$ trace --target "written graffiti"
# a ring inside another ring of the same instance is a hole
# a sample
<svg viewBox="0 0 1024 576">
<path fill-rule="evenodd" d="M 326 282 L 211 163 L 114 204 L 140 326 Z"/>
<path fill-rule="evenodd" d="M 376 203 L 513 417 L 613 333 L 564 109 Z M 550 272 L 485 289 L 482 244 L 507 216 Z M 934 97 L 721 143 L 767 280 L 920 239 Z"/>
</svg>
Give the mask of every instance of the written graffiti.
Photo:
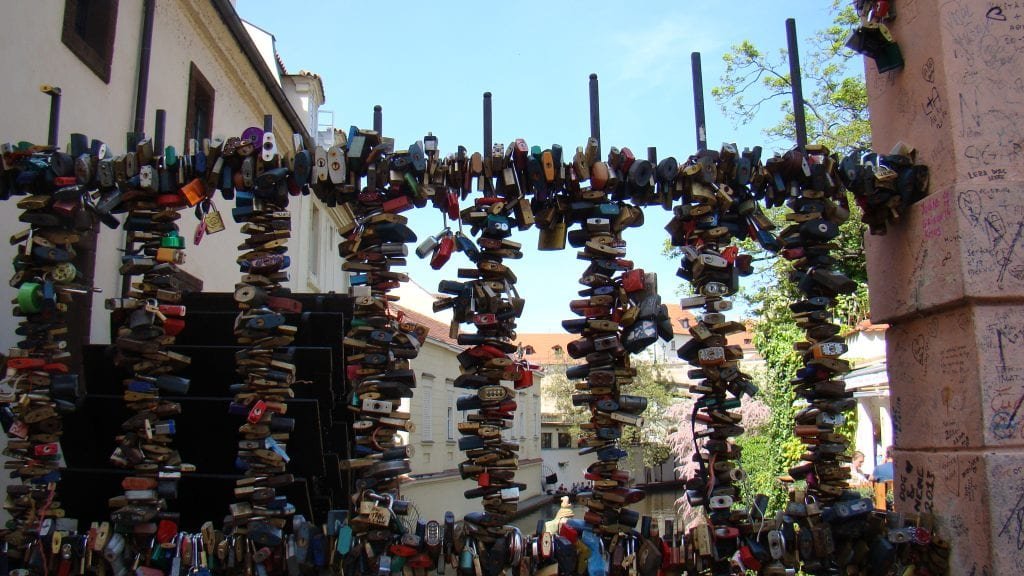
<svg viewBox="0 0 1024 576">
<path fill-rule="evenodd" d="M 1008 512 L 998 536 L 1007 538 L 1011 543 L 1015 545 L 1018 551 L 1024 550 L 1024 489 L 1021 489 L 1020 495 L 1012 509 Z"/>
<path fill-rule="evenodd" d="M 936 478 L 935 474 L 921 466 L 915 466 L 908 460 L 905 467 L 905 472 L 901 472 L 900 477 L 898 499 L 902 502 L 909 502 L 915 512 L 932 512 L 934 508 L 934 495 Z"/>
</svg>

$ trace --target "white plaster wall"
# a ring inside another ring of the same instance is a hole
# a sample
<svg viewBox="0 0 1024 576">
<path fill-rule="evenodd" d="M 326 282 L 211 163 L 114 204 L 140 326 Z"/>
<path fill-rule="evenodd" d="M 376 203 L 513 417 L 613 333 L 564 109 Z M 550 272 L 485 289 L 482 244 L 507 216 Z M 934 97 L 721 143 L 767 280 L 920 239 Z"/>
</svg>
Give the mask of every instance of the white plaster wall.
<svg viewBox="0 0 1024 576">
<path fill-rule="evenodd" d="M 410 513 L 410 519 L 415 521 L 417 510 L 420 518 L 426 520 L 435 519 L 442 522 L 446 511 L 452 511 L 458 521 L 468 512 L 483 510 L 479 499 L 468 500 L 463 496 L 466 490 L 476 487 L 476 483 L 470 480 L 462 480 L 458 475 L 439 478 L 418 480 L 402 486 L 401 495 L 412 502 L 415 508 Z M 527 490 L 521 493 L 520 503 L 540 493 L 539 488 L 541 465 L 536 463 L 522 465 L 517 473 L 517 481 L 525 482 L 528 486 Z"/>
<path fill-rule="evenodd" d="M 859 331 L 847 337 L 846 342 L 849 349 L 846 355 L 848 357 L 863 360 L 882 358 L 886 356 L 885 339 L 885 332 L 875 332 Z"/>
<path fill-rule="evenodd" d="M 115 154 L 125 152 L 125 133 L 132 130 L 142 14 L 141 2 L 120 2 L 110 84 L 105 84 L 60 41 L 63 12 L 63 2 L 13 2 L 5 4 L 0 29 L 8 49 L 0 51 L 0 74 L 6 79 L 4 100 L 10 113 L 0 115 L 0 141 L 28 140 L 45 143 L 50 99 L 38 91 L 39 84 L 56 84 L 63 89 L 59 142 L 66 143 L 71 132 L 81 132 L 109 143 Z M 214 134 L 220 136 L 239 135 L 247 126 L 261 126 L 264 113 L 275 115 L 275 134 L 282 152 L 291 150 L 291 130 L 210 3 L 197 0 L 184 0 L 157 4 L 153 37 L 145 131 L 152 136 L 156 109 L 167 110 L 166 143 L 182 149 L 190 64 L 193 60 L 215 89 Z M 203 279 L 208 291 L 231 291 L 240 273 L 233 261 L 242 237 L 230 216 L 231 203 L 222 201 L 217 205 L 225 216 L 226 232 L 207 237 L 199 247 L 188 246 L 185 269 Z M 118 295 L 120 283 L 118 247 L 123 246 L 123 232 L 102 228 L 98 242 L 95 283 L 103 292 L 94 296 L 92 342 L 109 343 L 108 312 L 103 308 L 102 299 Z M 13 203 L 0 205 L 0 227 L 12 231 L 21 229 Z M 0 321 L 0 348 L 14 345 L 15 320 L 6 315 Z M 196 223 L 191 211 L 185 211 L 179 223 L 183 235 L 190 238 Z M 0 244 L 0 261 L 11 262 L 15 250 L 5 242 Z M 15 292 L 4 282 L 0 286 L 0 299 L 11 300 Z"/>
</svg>

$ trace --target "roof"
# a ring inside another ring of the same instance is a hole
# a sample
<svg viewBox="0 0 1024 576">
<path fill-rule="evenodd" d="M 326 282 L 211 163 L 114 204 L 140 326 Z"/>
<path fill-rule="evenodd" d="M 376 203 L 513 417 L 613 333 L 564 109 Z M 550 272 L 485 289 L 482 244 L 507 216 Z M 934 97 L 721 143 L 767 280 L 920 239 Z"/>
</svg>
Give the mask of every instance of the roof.
<svg viewBox="0 0 1024 576">
<path fill-rule="evenodd" d="M 422 325 L 429 329 L 428 339 L 432 339 L 451 346 L 461 349 L 465 349 L 467 347 L 458 344 L 457 340 L 449 337 L 449 325 L 433 318 L 397 304 L 391 304 L 392 307 L 405 316 L 408 320 Z"/>
<path fill-rule="evenodd" d="M 326 94 L 322 79 L 320 75 L 303 69 L 298 72 L 297 76 L 302 76 L 310 78 L 316 81 L 319 87 L 320 93 L 323 100 L 326 101 Z M 283 61 L 281 64 L 283 68 Z M 279 60 L 281 58 L 278 56 Z"/>
<path fill-rule="evenodd" d="M 666 305 L 672 325 L 673 334 L 682 335 L 689 335 L 689 326 L 696 324 L 696 316 L 688 310 L 683 308 L 677 304 L 666 303 Z"/>
<path fill-rule="evenodd" d="M 873 324 L 868 318 L 860 321 L 850 330 L 844 333 L 844 336 L 848 336 L 859 332 L 876 333 L 884 333 L 889 328 L 889 324 Z"/>
<path fill-rule="evenodd" d="M 753 341 L 754 334 L 749 330 L 729 335 L 727 338 L 727 345 L 738 345 L 745 350 L 751 350 L 755 348 Z"/>
<path fill-rule="evenodd" d="M 273 72 L 269 69 L 250 35 L 245 29 L 235 8 L 230 0 L 213 0 L 213 4 L 241 50 L 248 60 L 267 91 L 283 114 L 292 131 L 303 135 L 307 147 L 311 147 L 313 140 L 307 129 L 298 114 L 292 106 Z"/>
<path fill-rule="evenodd" d="M 533 354 L 527 354 L 527 361 L 542 366 L 556 364 L 572 364 L 578 362 L 569 356 L 565 350 L 568 343 L 579 338 L 579 335 L 564 333 L 520 333 L 518 336 L 519 344 L 524 347 L 531 346 L 534 350 Z"/>
</svg>

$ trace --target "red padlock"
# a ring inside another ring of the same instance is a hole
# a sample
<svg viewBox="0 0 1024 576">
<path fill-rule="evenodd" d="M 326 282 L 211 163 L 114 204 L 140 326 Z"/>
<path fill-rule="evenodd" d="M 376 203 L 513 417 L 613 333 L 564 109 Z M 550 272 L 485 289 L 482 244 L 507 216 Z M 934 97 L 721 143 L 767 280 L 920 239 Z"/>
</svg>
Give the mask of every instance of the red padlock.
<svg viewBox="0 0 1024 576">
<path fill-rule="evenodd" d="M 623 289 L 628 293 L 639 291 L 644 289 L 644 269 L 634 269 L 623 274 L 621 281 Z"/>
<path fill-rule="evenodd" d="M 170 336 L 176 336 L 180 334 L 185 327 L 185 321 L 180 318 L 168 318 L 164 320 L 163 325 L 165 335 Z"/>
<path fill-rule="evenodd" d="M 452 190 L 448 190 L 446 194 L 446 209 L 448 218 L 454 220 L 458 220 L 460 214 L 459 203 L 459 195 L 458 191 Z"/>
<path fill-rule="evenodd" d="M 432 256 L 430 264 L 434 270 L 439 270 L 447 263 L 450 258 L 455 246 L 454 236 L 449 233 L 440 238 Z"/>
<path fill-rule="evenodd" d="M 260 422 L 266 410 L 266 403 L 262 400 L 257 400 L 253 405 L 247 416 L 247 421 L 252 424 L 256 424 Z"/>
<path fill-rule="evenodd" d="M 413 207 L 413 205 L 408 197 L 403 195 L 383 201 L 382 208 L 383 212 L 398 213 L 407 210 Z"/>
<path fill-rule="evenodd" d="M 41 444 L 34 446 L 33 451 L 35 456 L 56 456 L 59 452 L 59 443 L 51 443 Z"/>
</svg>

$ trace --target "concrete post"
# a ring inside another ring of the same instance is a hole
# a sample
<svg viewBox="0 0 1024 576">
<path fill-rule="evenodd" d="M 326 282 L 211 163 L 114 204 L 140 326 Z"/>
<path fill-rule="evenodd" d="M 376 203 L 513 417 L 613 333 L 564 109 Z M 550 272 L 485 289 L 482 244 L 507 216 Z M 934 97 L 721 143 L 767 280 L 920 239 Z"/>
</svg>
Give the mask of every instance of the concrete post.
<svg viewBox="0 0 1024 576">
<path fill-rule="evenodd" d="M 866 243 L 873 323 L 891 323 L 887 343 L 895 447 L 895 505 L 898 510 L 934 511 L 943 534 L 952 540 L 951 575 L 1024 574 L 1024 236 L 1024 29 L 1024 3 L 969 0 L 902 0 L 892 29 L 907 62 L 904 70 L 879 77 L 872 62 L 866 62 L 875 150 L 887 153 L 898 140 L 918 148 L 918 161 L 931 167 L 931 194 L 908 211 L 906 219 L 881 237 L 870 237 Z"/>
<path fill-rule="evenodd" d="M 871 473 L 874 469 L 875 465 L 874 454 L 874 423 L 871 412 L 872 398 L 860 398 L 857 403 L 857 424 L 855 440 L 855 449 L 862 451 L 865 455 L 865 461 L 862 467 L 862 471 L 866 473 Z"/>
</svg>

